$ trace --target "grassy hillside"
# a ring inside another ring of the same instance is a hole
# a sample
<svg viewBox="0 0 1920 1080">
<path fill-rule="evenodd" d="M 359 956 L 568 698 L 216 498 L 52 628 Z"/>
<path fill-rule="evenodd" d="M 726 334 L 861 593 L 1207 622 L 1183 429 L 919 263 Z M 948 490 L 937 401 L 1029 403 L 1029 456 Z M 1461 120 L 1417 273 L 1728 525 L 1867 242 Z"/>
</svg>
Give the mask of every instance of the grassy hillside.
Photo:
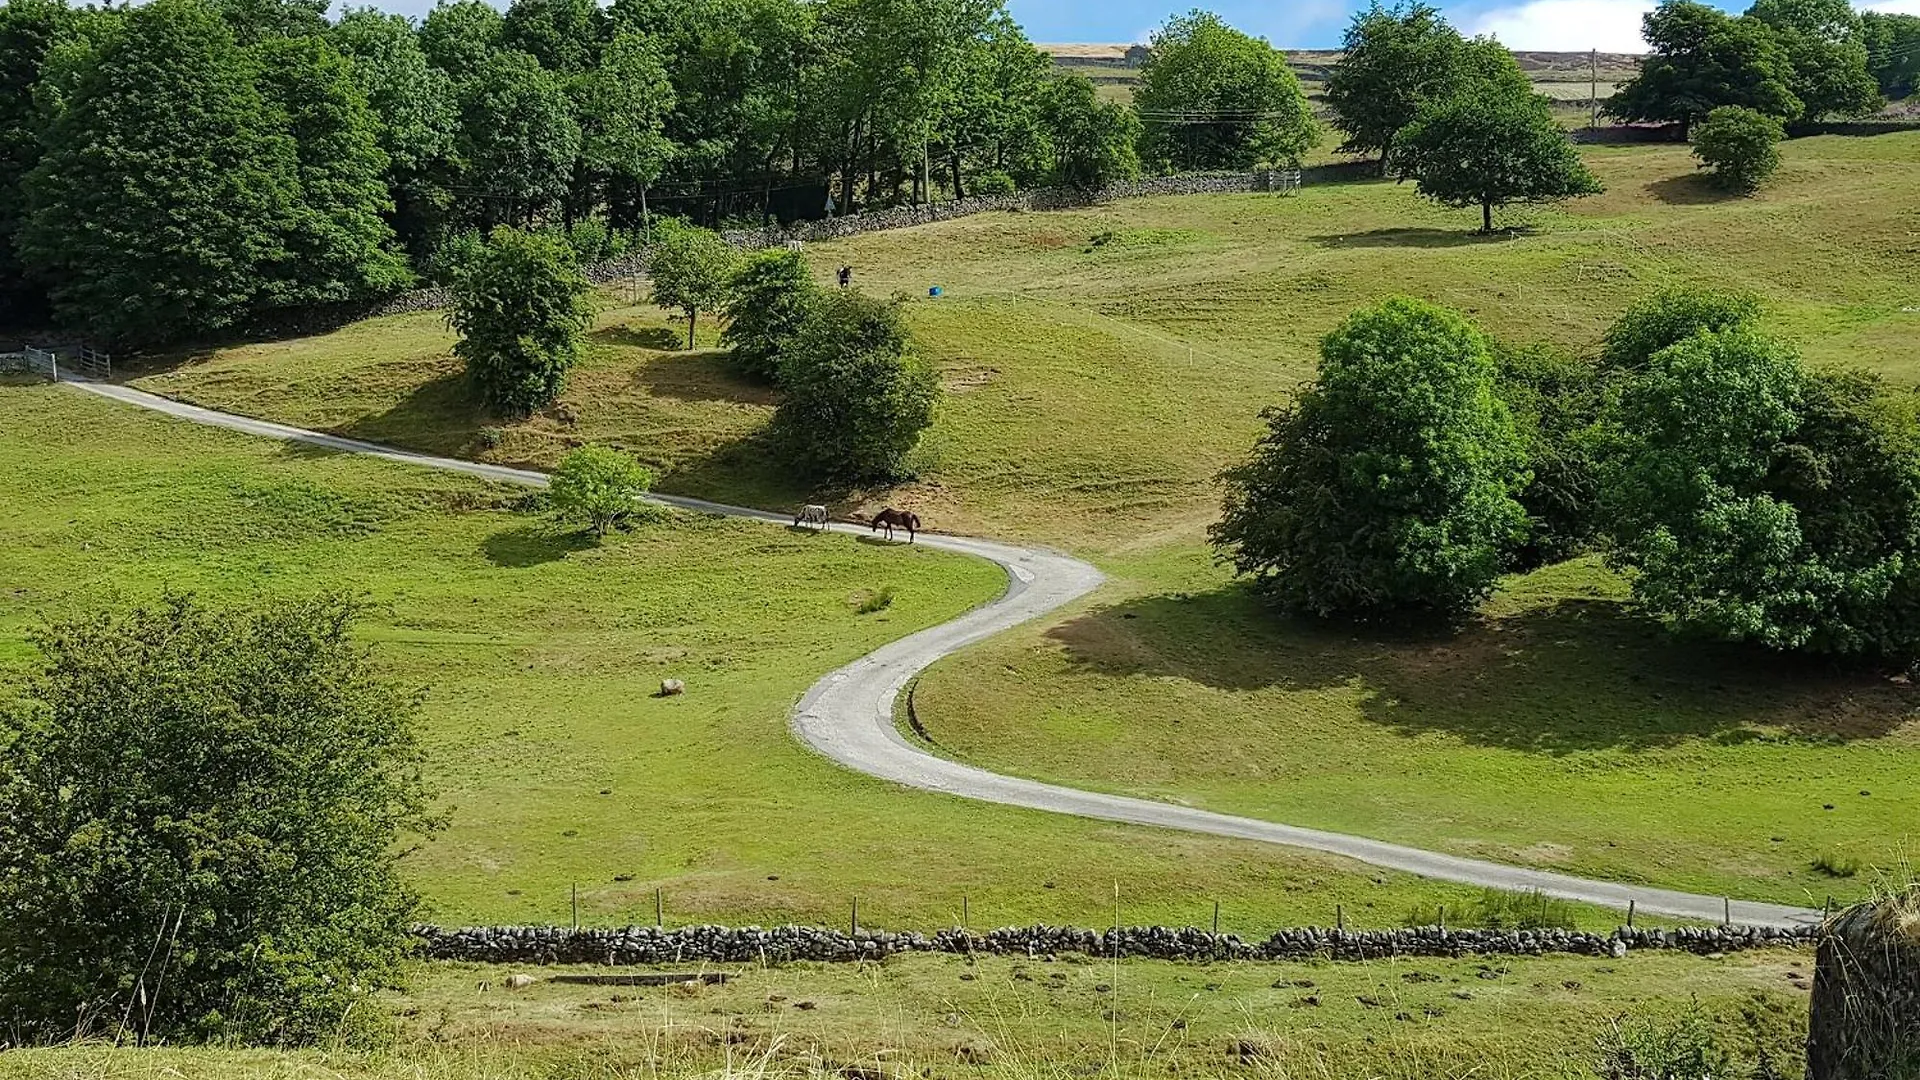
<svg viewBox="0 0 1920 1080">
<path fill-rule="evenodd" d="M 449 964 L 422 970 L 418 987 L 393 1001 L 398 1042 L 380 1053 L 73 1047 L 0 1053 L 0 1077 L 236 1078 L 264 1076 L 337 1080 L 613 1080 L 703 1075 L 756 1078 L 911 1077 L 1011 1080 L 1077 1075 L 1262 1076 L 1341 1080 L 1591 1076 L 1600 1038 L 1615 1019 L 1652 1010 L 1667 1017 L 1694 1000 L 1745 1077 L 1764 1053 L 1782 1077 L 1801 1071 L 1810 955 L 1759 952 L 1717 960 L 1638 954 L 1621 961 L 1570 958 L 1381 962 L 1362 964 L 1186 964 L 918 956 L 869 965 L 731 966 L 728 985 L 702 988 L 569 987 L 542 983 L 517 993 L 503 990 L 504 970 Z"/>
<path fill-rule="evenodd" d="M 1770 325 L 1815 363 L 1865 365 L 1901 383 L 1920 383 L 1920 134 L 1791 142 L 1778 180 L 1756 199 L 1718 199 L 1699 184 L 1685 147 L 1594 148 L 1586 153 L 1609 192 L 1562 210 L 1514 212 L 1497 238 L 1473 236 L 1474 213 L 1439 210 L 1391 182 L 1310 186 L 1298 195 L 1151 199 L 1062 213 L 991 215 L 819 246 L 816 265 L 853 264 L 861 288 L 919 295 L 911 321 L 951 392 L 924 450 L 925 480 L 903 491 L 847 494 L 843 510 L 889 501 L 915 506 L 932 527 L 1035 538 L 1088 553 L 1113 575 L 1111 588 L 1053 625 L 1023 630 L 934 668 L 918 687 L 922 718 L 940 749 L 1009 770 L 1607 876 L 1803 902 L 1860 891 L 1864 878 L 1831 878 L 1812 865 L 1824 857 L 1886 862 L 1909 840 L 1920 798 L 1904 780 L 1920 761 L 1911 687 L 1874 676 L 1798 668 L 1759 656 L 1674 647 L 1623 603 L 1621 582 L 1585 563 L 1519 580 L 1463 637 L 1429 642 L 1359 639 L 1275 621 L 1230 584 L 1202 545 L 1220 498 L 1211 478 L 1252 444 L 1260 411 L 1312 374 L 1319 337 L 1360 304 L 1397 292 L 1461 307 L 1499 336 L 1589 349 L 1624 306 L 1664 283 L 1691 281 L 1758 292 Z M 508 428 L 489 451 L 434 316 L 381 320 L 324 337 L 208 353 L 145 376 L 143 385 L 219 406 L 447 451 L 542 464 L 581 439 L 617 440 L 658 464 L 670 489 L 780 506 L 808 497 L 758 439 L 773 399 L 729 377 L 717 354 L 672 352 L 663 315 L 617 306 L 603 313 L 594 354 L 554 412 Z"/>
<path fill-rule="evenodd" d="M 41 617 L 178 588 L 231 598 L 347 589 L 374 604 L 366 635 L 397 678 L 429 688 L 425 734 L 452 826 L 406 863 L 438 921 L 566 921 L 574 883 L 589 924 L 652 920 L 655 887 L 665 889 L 669 921 L 841 922 L 858 896 L 865 925 L 934 927 L 957 920 L 963 891 L 980 921 L 1094 921 L 1109 918 L 1117 885 L 1135 919 L 1193 922 L 1221 897 L 1232 928 L 1328 920 L 1336 902 L 1363 923 L 1394 924 L 1418 901 L 1463 903 L 1468 892 L 1277 849 L 1103 825 L 913 793 L 848 773 L 799 747 L 785 729 L 789 706 L 821 673 L 922 626 L 947 619 L 1004 588 L 999 570 L 978 560 L 690 514 L 593 544 L 514 508 L 524 492 L 356 457 L 329 454 L 185 424 L 52 386 L 0 386 L 0 582 L 0 694 L 33 660 L 26 633 Z M 896 599 L 879 614 L 857 614 L 859 600 L 890 586 Z M 651 698 L 661 676 L 685 678 L 685 697 Z"/>
</svg>

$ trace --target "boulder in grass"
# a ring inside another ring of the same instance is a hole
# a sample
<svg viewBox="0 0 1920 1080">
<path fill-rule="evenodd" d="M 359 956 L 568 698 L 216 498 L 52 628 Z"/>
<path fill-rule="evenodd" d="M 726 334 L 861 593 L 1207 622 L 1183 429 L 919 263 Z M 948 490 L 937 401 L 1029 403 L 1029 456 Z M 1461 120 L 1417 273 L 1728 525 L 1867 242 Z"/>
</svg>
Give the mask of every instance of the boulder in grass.
<svg viewBox="0 0 1920 1080">
<path fill-rule="evenodd" d="M 658 696 L 663 697 L 677 696 L 685 693 L 685 685 L 683 681 L 678 679 L 662 679 Z"/>
</svg>

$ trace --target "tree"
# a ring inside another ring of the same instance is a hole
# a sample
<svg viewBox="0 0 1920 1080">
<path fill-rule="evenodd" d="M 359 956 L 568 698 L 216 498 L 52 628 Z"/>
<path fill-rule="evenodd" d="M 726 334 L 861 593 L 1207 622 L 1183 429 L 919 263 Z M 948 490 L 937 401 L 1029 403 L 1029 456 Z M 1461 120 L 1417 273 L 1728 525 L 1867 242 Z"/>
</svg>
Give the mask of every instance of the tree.
<svg viewBox="0 0 1920 1080">
<path fill-rule="evenodd" d="M 1664 0 L 1658 8 L 1643 17 L 1643 36 L 1653 51 L 1641 61 L 1640 73 L 1618 90 L 1605 107 L 1609 114 L 1624 121 L 1677 122 L 1688 130 L 1715 107 L 1741 105 L 1784 120 L 1799 115 L 1805 106 L 1792 92 L 1793 66 L 1770 28 L 1753 18 L 1735 18 L 1696 0 Z"/>
<path fill-rule="evenodd" d="M 769 249 L 748 255 L 735 269 L 729 283 L 725 312 L 727 323 L 721 342 L 731 348 L 734 365 L 751 378 L 770 383 L 778 378 L 782 353 L 793 344 L 817 300 L 819 291 L 804 255 L 785 249 Z"/>
<path fill-rule="evenodd" d="M 444 71 L 429 65 L 415 30 L 406 18 L 367 7 L 347 10 L 327 35 L 330 42 L 352 61 L 352 78 L 366 97 L 374 119 L 376 141 L 389 160 L 384 179 L 394 206 L 390 221 L 402 244 L 424 263 L 445 228 L 453 200 L 449 188 L 458 179 L 459 167 L 453 153 L 459 122 L 452 81 Z"/>
<path fill-rule="evenodd" d="M 1526 513 L 1514 497 L 1525 485 L 1522 444 L 1506 408 L 1494 394 L 1494 370 L 1486 338 L 1459 314 L 1414 299 L 1393 298 L 1355 313 L 1323 340 L 1320 374 L 1289 406 L 1266 411 L 1268 428 L 1249 461 L 1227 471 L 1224 516 L 1209 532 L 1218 553 L 1287 611 L 1359 620 L 1452 619 L 1465 614 L 1492 589 L 1510 547 L 1526 536 Z"/>
<path fill-rule="evenodd" d="M 81 16 L 61 0 L 12 0 L 0 8 L 0 312 L 24 309 L 31 301 L 24 268 L 14 250 L 13 238 L 24 218 L 25 197 L 21 189 L 22 180 L 41 158 L 40 136 L 45 124 L 45 114 L 35 106 L 34 94 L 49 54 L 61 41 L 74 35 Z"/>
<path fill-rule="evenodd" d="M 587 522 L 597 536 L 604 537 L 610 528 L 636 511 L 651 488 L 653 477 L 651 471 L 623 452 L 607 447 L 589 445 L 572 450 L 562 460 L 550 479 L 549 490 L 554 513 L 563 521 Z"/>
<path fill-rule="evenodd" d="M 1606 512 L 1614 542 L 1611 561 L 1631 569 L 1635 600 L 1676 630 L 1722 640 L 1753 642 L 1770 648 L 1911 661 L 1920 651 L 1920 427 L 1909 396 L 1893 397 L 1871 375 L 1803 372 L 1792 352 L 1747 327 L 1703 331 L 1655 354 L 1624 389 L 1617 410 L 1618 444 L 1610 458 Z"/>
<path fill-rule="evenodd" d="M 1319 132 L 1303 92 L 1283 53 L 1266 43 L 1233 29 L 1212 13 L 1197 11 L 1171 18 L 1153 35 L 1149 57 L 1141 68 L 1133 104 L 1145 127 L 1143 151 L 1157 166 L 1170 171 L 1249 167 L 1259 163 L 1297 163 Z"/>
<path fill-rule="evenodd" d="M 1782 125 L 1772 117 L 1739 106 L 1723 106 L 1712 111 L 1695 132 L 1693 153 L 1712 174 L 1717 185 L 1743 193 L 1753 193 L 1777 168 L 1780 162 L 1777 144 L 1785 135 Z"/>
<path fill-rule="evenodd" d="M 775 415 L 775 429 L 804 468 L 819 480 L 883 484 L 909 478 L 908 457 L 932 419 L 940 391 L 936 373 L 914 347 L 897 302 L 878 301 L 848 289 L 821 298 L 781 362 L 781 383 L 786 393 Z"/>
<path fill-rule="evenodd" d="M 1495 392 L 1507 408 L 1524 451 L 1528 484 L 1516 495 L 1529 520 L 1529 536 L 1514 553 L 1517 567 L 1530 569 L 1569 558 L 1583 549 L 1597 534 L 1603 413 L 1608 400 L 1607 384 L 1597 363 L 1546 345 L 1516 347 L 1494 344 Z"/>
<path fill-rule="evenodd" d="M 654 303 L 666 310 L 684 312 L 688 323 L 688 350 L 696 347 L 695 331 L 698 311 L 715 311 L 725 302 L 735 258 L 735 251 L 719 234 L 669 219 L 656 230 L 654 247 L 647 262 Z"/>
<path fill-rule="evenodd" d="M 1693 286 L 1681 286 L 1664 289 L 1635 304 L 1619 317 L 1606 333 L 1600 360 L 1603 369 L 1617 371 L 1641 368 L 1656 354 L 1703 331 L 1723 331 L 1753 324 L 1760 314 L 1760 303 L 1750 295 L 1717 291 Z"/>
<path fill-rule="evenodd" d="M 228 24 L 236 41 L 243 46 L 253 46 L 269 40 L 321 35 L 326 31 L 328 0 L 211 0 L 212 5 Z"/>
<path fill-rule="evenodd" d="M 1341 56 L 1328 75 L 1325 94 L 1337 128 L 1346 134 L 1341 153 L 1379 153 L 1383 176 L 1387 171 L 1396 135 L 1413 121 L 1422 104 L 1472 90 L 1485 83 L 1531 89 L 1509 54 L 1495 42 L 1466 42 L 1435 8 L 1417 1 L 1388 7 L 1376 3 L 1355 15 L 1345 34 Z"/>
<path fill-rule="evenodd" d="M 44 138 L 44 157 L 23 182 L 29 217 L 19 236 L 21 254 L 47 284 L 58 316 L 121 343 L 151 343 L 228 327 L 255 308 L 263 293 L 262 266 L 285 259 L 283 243 L 299 193 L 296 148 L 265 108 L 248 63 L 219 17 L 199 0 L 158 0 L 123 13 L 114 32 L 90 52 Z"/>
<path fill-rule="evenodd" d="M 460 88 L 461 132 L 457 146 L 470 174 L 486 184 L 479 216 L 489 222 L 526 223 L 539 211 L 566 196 L 582 138 L 566 90 L 527 53 L 513 51 L 492 53 Z"/>
<path fill-rule="evenodd" d="M 602 32 L 603 15 L 594 0 L 513 0 L 505 13 L 501 42 L 505 48 L 523 51 L 535 57 L 544 69 L 557 74 L 568 75 L 583 72 L 595 66 Z"/>
<path fill-rule="evenodd" d="M 1920 15 L 1869 11 L 1862 14 L 1862 37 L 1868 53 L 1868 68 L 1883 96 L 1896 100 L 1910 97 L 1920 85 Z"/>
<path fill-rule="evenodd" d="M 1870 70 L 1862 20 L 1846 0 L 1756 0 L 1747 15 L 1772 28 L 1793 72 L 1789 87 L 1803 105 L 1799 120 L 1815 121 L 1830 115 L 1855 116 L 1876 110 L 1882 102 L 1878 87 Z"/>
<path fill-rule="evenodd" d="M 403 256 L 392 250 L 393 234 L 382 215 L 392 207 L 383 178 L 388 159 L 377 143 L 377 124 L 364 95 L 352 79 L 350 63 L 321 37 L 270 38 L 253 49 L 260 70 L 257 79 L 269 115 L 295 146 L 298 189 L 283 239 L 284 256 L 263 268 L 267 302 L 276 307 L 305 306 L 392 294 L 413 282 Z"/>
<path fill-rule="evenodd" d="M 1116 183 L 1136 178 L 1140 170 L 1137 148 L 1143 130 L 1135 112 L 1121 104 L 1100 100 L 1091 81 L 1077 73 L 1062 71 L 1051 74 L 1041 89 L 1039 117 L 1052 158 L 1047 178 L 1050 182 L 1084 191 L 1098 191 Z"/>
<path fill-rule="evenodd" d="M 1402 177 L 1412 177 L 1420 194 L 1452 207 L 1479 205 L 1483 213 L 1482 232 L 1491 233 L 1493 209 L 1518 202 L 1539 203 L 1558 201 L 1598 193 L 1602 188 L 1552 115 L 1546 98 L 1530 92 L 1489 86 L 1426 103 L 1396 139 L 1396 166 Z"/>
<path fill-rule="evenodd" d="M 580 165 L 575 176 L 575 205 L 569 205 L 570 219 L 598 202 L 597 189 L 625 181 L 643 193 L 660 175 L 672 157 L 673 147 L 664 134 L 664 125 L 674 106 L 674 92 L 660 56 L 649 38 L 624 32 L 612 40 L 602 52 L 596 67 L 575 79 L 573 94 L 582 136 Z"/>
<path fill-rule="evenodd" d="M 359 605 L 338 597 L 229 610 L 175 595 L 157 603 L 54 622 L 34 634 L 42 664 L 18 700 L 0 715 L 0 970 L 0 1006 L 13 1038 L 36 1042 L 120 1035 L 125 1020 L 133 1037 L 301 1044 L 332 1036 L 349 1016 L 376 1007 L 370 993 L 396 981 L 408 952 L 414 898 L 395 872 L 400 840 L 433 828 L 415 719 L 421 695 L 385 680 L 353 633 Z"/>
<path fill-rule="evenodd" d="M 440 0 L 423 21 L 419 36 L 421 48 L 429 63 L 459 83 L 477 76 L 489 58 L 500 49 L 504 30 L 504 18 L 498 9 L 483 0 Z"/>
<path fill-rule="evenodd" d="M 492 231 L 487 247 L 470 270 L 454 284 L 454 304 L 447 321 L 461 336 L 453 351 L 465 362 L 468 374 L 487 406 L 505 416 L 523 416 L 551 402 L 561 390 L 591 318 L 590 287 L 565 241 L 549 235 L 528 233 L 502 226 Z"/>
</svg>

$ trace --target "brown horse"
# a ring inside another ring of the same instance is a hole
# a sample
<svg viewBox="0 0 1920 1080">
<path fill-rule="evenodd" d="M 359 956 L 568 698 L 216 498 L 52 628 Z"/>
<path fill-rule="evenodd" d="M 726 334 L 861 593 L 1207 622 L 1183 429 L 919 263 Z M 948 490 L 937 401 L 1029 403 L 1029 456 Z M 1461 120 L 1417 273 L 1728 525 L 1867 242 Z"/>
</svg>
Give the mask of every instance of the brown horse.
<svg viewBox="0 0 1920 1080">
<path fill-rule="evenodd" d="M 876 531 L 884 526 L 888 540 L 892 540 L 894 528 L 898 527 L 906 529 L 909 535 L 909 543 L 913 542 L 915 535 L 922 525 L 917 515 L 909 511 L 897 510 L 889 507 L 882 510 L 872 519 L 870 531 Z"/>
</svg>

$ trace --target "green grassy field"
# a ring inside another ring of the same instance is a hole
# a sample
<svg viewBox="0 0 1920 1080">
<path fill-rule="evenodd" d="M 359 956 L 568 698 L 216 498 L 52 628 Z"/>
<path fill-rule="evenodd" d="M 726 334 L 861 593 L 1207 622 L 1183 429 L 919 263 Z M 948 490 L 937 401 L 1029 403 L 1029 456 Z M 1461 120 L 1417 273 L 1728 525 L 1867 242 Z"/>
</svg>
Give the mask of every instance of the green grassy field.
<svg viewBox="0 0 1920 1080">
<path fill-rule="evenodd" d="M 999 569 L 977 560 L 691 514 L 609 538 L 601 546 L 512 508 L 523 492 L 382 462 L 303 449 L 174 421 L 52 386 L 0 386 L 0 582 L 0 673 L 8 684 L 33 661 L 25 633 L 39 618 L 177 588 L 230 599 L 342 589 L 365 594 L 374 606 L 365 633 L 395 677 L 430 689 L 424 719 L 434 774 L 453 824 L 407 863 L 438 921 L 566 921 L 573 884 L 589 925 L 652 920 L 655 888 L 664 888 L 668 921 L 843 923 L 856 896 L 864 925 L 930 929 L 957 922 L 963 892 L 978 923 L 1110 920 L 1118 885 L 1129 921 L 1198 922 L 1222 898 L 1228 928 L 1254 934 L 1277 925 L 1329 921 L 1336 903 L 1365 925 L 1394 925 L 1418 902 L 1464 904 L 1472 892 L 1272 848 L 1098 824 L 906 791 L 844 771 L 798 746 L 785 727 L 790 704 L 822 673 L 914 629 L 950 618 L 1005 587 Z M 858 615 L 859 601 L 888 586 L 896 599 L 879 614 Z M 685 697 L 651 698 L 663 675 L 686 679 Z M 1586 926 L 1612 925 L 1607 914 L 1580 912 Z"/>
<path fill-rule="evenodd" d="M 414 990 L 394 1000 L 398 1041 L 380 1053 L 68 1048 L 0 1053 L 0 1077 L 389 1078 L 415 1080 L 610 1080 L 658 1076 L 1020 1078 L 1096 1075 L 1196 1077 L 1246 1075 L 1313 1080 L 1510 1080 L 1591 1076 L 1599 1039 L 1613 1020 L 1651 1008 L 1665 1015 L 1696 1000 L 1744 1077 L 1765 1052 L 1780 1076 L 1800 1073 L 1810 958 L 1802 953 L 1754 953 L 1716 959 L 1641 954 L 1613 962 L 1567 957 L 1492 962 L 1429 960 L 1356 964 L 1186 964 L 918 956 L 878 964 L 735 967 L 726 986 L 694 988 L 575 987 L 541 983 L 516 993 L 502 989 L 502 969 L 449 964 L 424 969 Z"/>
<path fill-rule="evenodd" d="M 910 318 L 951 391 L 924 451 L 925 480 L 899 492 L 851 494 L 843 510 L 887 500 L 913 505 L 932 527 L 1040 539 L 1092 556 L 1114 577 L 1110 588 L 1052 625 L 1024 630 L 937 666 L 917 688 L 922 720 L 941 750 L 1018 772 L 1610 877 L 1815 904 L 1865 887 L 1812 869 L 1822 854 L 1889 863 L 1909 840 L 1920 798 L 1904 780 L 1920 760 L 1912 690 L 1905 683 L 1669 644 L 1622 602 L 1622 583 L 1587 563 L 1515 580 L 1482 622 L 1455 640 L 1375 641 L 1282 623 L 1260 611 L 1209 561 L 1201 539 L 1219 504 L 1212 476 L 1251 445 L 1260 411 L 1311 374 L 1319 338 L 1355 307 L 1395 292 L 1462 307 L 1498 336 L 1589 348 L 1625 305 L 1661 285 L 1686 280 L 1756 291 L 1769 306 L 1768 323 L 1818 364 L 1863 364 L 1901 383 L 1920 383 L 1920 135 L 1793 141 L 1778 180 L 1756 199 L 1718 199 L 1699 184 L 1685 147 L 1594 148 L 1585 153 L 1609 192 L 1563 209 L 1512 213 L 1498 238 L 1472 236 L 1475 214 L 1437 209 L 1391 182 L 1309 186 L 1298 195 L 1144 199 L 1073 212 L 991 215 L 818 246 L 816 265 L 853 264 L 861 288 L 947 296 L 913 303 Z M 773 401 L 729 377 L 716 353 L 671 351 L 663 315 L 617 305 L 602 313 L 593 354 L 555 411 L 505 429 L 500 449 L 486 452 L 436 316 L 380 320 L 317 338 L 215 352 L 163 365 L 140 384 L 218 406 L 434 449 L 519 462 L 549 463 L 573 441 L 616 440 L 660 466 L 665 488 L 772 506 L 806 497 L 757 440 Z"/>
</svg>

